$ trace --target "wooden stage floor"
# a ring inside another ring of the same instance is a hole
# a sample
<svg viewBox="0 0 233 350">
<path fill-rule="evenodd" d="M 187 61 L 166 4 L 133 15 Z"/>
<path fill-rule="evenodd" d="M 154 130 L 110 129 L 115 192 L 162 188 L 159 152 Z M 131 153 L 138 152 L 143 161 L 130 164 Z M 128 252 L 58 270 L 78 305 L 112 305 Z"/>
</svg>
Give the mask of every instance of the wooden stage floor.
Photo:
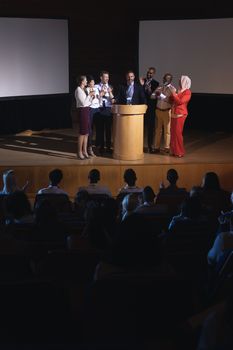
<svg viewBox="0 0 233 350">
<path fill-rule="evenodd" d="M 123 174 L 125 169 L 130 167 L 136 171 L 138 179 L 137 184 L 140 186 L 151 185 L 156 192 L 161 181 L 165 181 L 166 177 L 166 173 L 169 168 L 176 168 L 179 174 L 179 185 L 188 189 L 195 185 L 199 185 L 205 172 L 210 171 L 215 171 L 220 177 L 222 187 L 229 191 L 233 191 L 233 134 L 222 132 L 205 132 L 190 130 L 185 131 L 184 139 L 186 151 L 185 157 L 180 159 L 166 155 L 159 154 L 159 155 L 144 153 L 144 159 L 137 161 L 121 161 L 113 159 L 111 155 L 106 155 L 102 157 L 96 157 L 89 160 L 82 161 L 78 160 L 76 155 L 77 147 L 76 129 L 65 129 L 61 130 L 45 130 L 37 132 L 26 131 L 15 135 L 0 136 L 0 171 L 11 168 L 15 169 L 19 181 L 19 185 L 23 184 L 26 179 L 29 179 L 30 185 L 28 190 L 29 194 L 33 196 L 39 188 L 46 186 L 48 181 L 48 172 L 57 166 L 63 170 L 64 176 L 62 186 L 72 198 L 77 191 L 78 187 L 86 184 L 89 170 L 93 168 L 98 168 L 101 172 L 101 183 L 108 185 L 114 196 L 123 184 Z"/>
</svg>

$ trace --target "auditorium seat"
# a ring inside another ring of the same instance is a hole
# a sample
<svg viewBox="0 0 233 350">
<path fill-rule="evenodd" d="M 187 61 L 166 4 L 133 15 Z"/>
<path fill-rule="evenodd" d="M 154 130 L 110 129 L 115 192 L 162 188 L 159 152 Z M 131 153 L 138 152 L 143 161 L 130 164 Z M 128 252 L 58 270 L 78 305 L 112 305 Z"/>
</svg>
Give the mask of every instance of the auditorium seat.
<svg viewBox="0 0 233 350">
<path fill-rule="evenodd" d="M 193 311 L 193 304 L 191 288 L 188 282 L 175 277 L 158 275 L 155 273 L 131 272 L 112 274 L 110 278 L 103 279 L 95 281 L 90 288 L 89 297 L 85 314 L 89 335 L 91 337 L 96 337 L 101 340 L 126 339 L 141 339 L 147 337 L 153 338 L 164 337 L 169 337 L 174 326 L 186 319 Z"/>
<path fill-rule="evenodd" d="M 34 206 L 34 210 L 38 204 L 42 201 L 44 200 L 48 200 L 53 207 L 55 208 L 58 213 L 65 212 L 71 212 L 72 210 L 72 206 L 70 201 L 68 195 L 64 194 L 45 193 L 41 194 L 37 194 L 35 198 Z"/>
<path fill-rule="evenodd" d="M 6 194 L 0 194 L 0 225 L 4 223 L 6 218 L 6 198 L 9 196 Z"/>
<path fill-rule="evenodd" d="M 156 204 L 162 205 L 166 205 L 168 211 L 171 216 L 176 215 L 180 212 L 182 202 L 186 199 L 188 195 L 186 191 L 181 191 L 176 194 L 170 194 L 162 193 L 158 193 L 158 195 L 156 199 Z"/>
</svg>

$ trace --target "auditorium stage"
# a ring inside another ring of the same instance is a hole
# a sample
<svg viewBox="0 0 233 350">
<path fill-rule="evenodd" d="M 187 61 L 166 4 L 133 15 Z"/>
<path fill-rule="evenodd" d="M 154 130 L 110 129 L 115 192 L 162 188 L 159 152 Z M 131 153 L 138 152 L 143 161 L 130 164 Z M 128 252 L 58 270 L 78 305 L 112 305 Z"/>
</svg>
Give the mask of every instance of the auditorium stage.
<svg viewBox="0 0 233 350">
<path fill-rule="evenodd" d="M 113 159 L 111 155 L 106 155 L 83 161 L 78 160 L 76 155 L 77 145 L 76 129 L 64 129 L 60 130 L 46 130 L 34 132 L 28 131 L 13 135 L 0 135 L 0 171 L 11 168 L 15 169 L 18 179 L 19 185 L 23 185 L 27 179 L 31 182 L 28 191 L 29 195 L 33 197 L 38 189 L 47 185 L 48 179 L 48 172 L 55 167 L 59 167 L 63 170 L 64 176 L 62 186 L 72 198 L 77 191 L 78 187 L 87 184 L 87 175 L 90 169 L 94 167 L 101 171 L 101 183 L 108 185 L 114 196 L 123 184 L 123 174 L 125 169 L 131 167 L 136 171 L 138 179 L 137 184 L 140 186 L 151 185 L 156 192 L 160 182 L 166 180 L 166 172 L 171 167 L 177 169 L 180 176 L 179 185 L 189 189 L 194 185 L 199 185 L 205 172 L 210 171 L 215 171 L 220 177 L 222 187 L 229 191 L 233 191 L 233 134 L 224 132 L 205 132 L 190 130 L 185 131 L 184 138 L 186 152 L 186 156 L 180 159 L 166 155 L 159 154 L 159 155 L 144 153 L 144 159 L 137 161 L 121 161 Z"/>
</svg>

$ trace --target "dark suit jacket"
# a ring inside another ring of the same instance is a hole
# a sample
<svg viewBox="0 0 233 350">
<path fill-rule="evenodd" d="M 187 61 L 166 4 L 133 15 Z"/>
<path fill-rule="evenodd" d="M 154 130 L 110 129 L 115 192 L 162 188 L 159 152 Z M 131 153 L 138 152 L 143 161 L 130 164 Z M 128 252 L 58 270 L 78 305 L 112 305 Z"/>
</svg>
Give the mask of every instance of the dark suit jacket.
<svg viewBox="0 0 233 350">
<path fill-rule="evenodd" d="M 147 105 L 148 104 L 156 105 L 157 99 L 151 99 L 151 94 L 148 94 L 145 88 L 145 83 L 144 83 L 143 87 L 146 97 L 147 101 Z M 154 79 L 152 79 L 151 82 L 151 93 L 152 93 L 156 90 L 159 85 L 159 82 Z"/>
<path fill-rule="evenodd" d="M 135 82 L 134 83 L 134 92 L 132 98 L 131 104 L 135 105 L 140 104 L 146 104 L 146 97 L 142 86 L 139 84 Z M 127 104 L 126 93 L 128 88 L 127 84 L 120 86 L 118 96 L 117 94 L 116 103 L 119 104 Z"/>
</svg>

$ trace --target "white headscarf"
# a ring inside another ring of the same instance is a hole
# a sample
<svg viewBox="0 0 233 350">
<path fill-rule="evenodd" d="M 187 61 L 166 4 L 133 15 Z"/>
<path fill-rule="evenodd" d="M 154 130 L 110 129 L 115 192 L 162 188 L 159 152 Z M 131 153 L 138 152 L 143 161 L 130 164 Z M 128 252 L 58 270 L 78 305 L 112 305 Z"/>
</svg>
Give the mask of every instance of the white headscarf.
<svg viewBox="0 0 233 350">
<path fill-rule="evenodd" d="M 181 84 L 181 91 L 183 91 L 187 89 L 190 89 L 191 85 L 191 80 L 188 76 L 182 75 L 180 80 Z"/>
</svg>

